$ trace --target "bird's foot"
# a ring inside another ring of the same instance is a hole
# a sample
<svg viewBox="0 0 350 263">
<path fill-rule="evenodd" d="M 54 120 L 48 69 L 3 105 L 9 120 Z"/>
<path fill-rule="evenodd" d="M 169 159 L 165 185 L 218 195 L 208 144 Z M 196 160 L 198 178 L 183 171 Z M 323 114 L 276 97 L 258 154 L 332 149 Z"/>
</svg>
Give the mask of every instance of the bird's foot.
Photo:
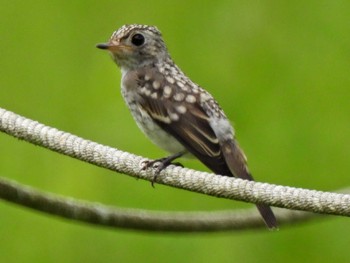
<svg viewBox="0 0 350 263">
<path fill-rule="evenodd" d="M 173 163 L 171 162 L 180 157 L 185 153 L 183 152 L 181 152 L 170 156 L 158 159 L 151 161 L 144 161 L 143 164 L 142 170 L 145 170 L 156 165 L 154 173 L 154 176 L 151 182 L 152 187 L 154 187 L 154 184 L 160 172 L 170 165 L 174 165 L 182 167 L 184 166 L 182 164 L 178 162 Z"/>
</svg>

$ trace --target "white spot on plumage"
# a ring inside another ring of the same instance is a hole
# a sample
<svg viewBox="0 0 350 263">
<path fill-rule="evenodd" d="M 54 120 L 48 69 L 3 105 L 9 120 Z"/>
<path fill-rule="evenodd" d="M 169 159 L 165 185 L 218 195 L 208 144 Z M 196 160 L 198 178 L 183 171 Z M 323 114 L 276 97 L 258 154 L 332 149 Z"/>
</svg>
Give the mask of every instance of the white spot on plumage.
<svg viewBox="0 0 350 263">
<path fill-rule="evenodd" d="M 143 86 L 142 88 L 141 86 L 140 93 L 145 95 L 148 96 L 152 93 L 151 92 L 146 86 Z"/>
<path fill-rule="evenodd" d="M 159 89 L 161 84 L 160 83 L 160 82 L 156 80 L 154 81 L 153 82 L 153 88 L 155 89 Z"/>
<path fill-rule="evenodd" d="M 207 101 L 212 99 L 212 98 L 208 93 L 204 92 L 203 91 L 200 95 L 200 100 L 203 102 Z M 215 106 L 216 108 L 216 105 L 212 105 Z M 211 104 L 213 104 L 212 102 Z"/>
<path fill-rule="evenodd" d="M 199 92 L 199 90 L 197 86 L 192 86 L 192 87 L 191 91 L 195 94 L 198 94 Z"/>
<path fill-rule="evenodd" d="M 166 80 L 171 84 L 174 84 L 175 82 L 174 78 L 170 77 L 171 76 L 166 76 Z"/>
<path fill-rule="evenodd" d="M 151 95 L 152 100 L 153 99 L 157 99 L 158 98 L 158 94 L 155 92 L 154 91 Z"/>
<path fill-rule="evenodd" d="M 180 81 L 177 81 L 177 85 L 181 88 L 185 87 L 184 86 L 184 83 Z"/>
<path fill-rule="evenodd" d="M 184 105 L 180 105 L 176 106 L 177 113 L 178 112 L 182 114 L 186 113 L 187 109 Z"/>
<path fill-rule="evenodd" d="M 183 91 L 188 91 L 189 90 L 189 86 L 185 85 L 181 88 Z"/>
<path fill-rule="evenodd" d="M 174 94 L 174 100 L 179 101 L 183 101 L 185 97 L 185 94 L 181 92 L 177 92 L 179 93 Z"/>
<path fill-rule="evenodd" d="M 190 94 L 186 96 L 186 102 L 191 103 L 195 103 L 196 101 L 196 97 Z"/>
<path fill-rule="evenodd" d="M 176 113 L 169 112 L 169 116 L 172 121 L 178 121 L 179 119 L 179 115 Z"/>
<path fill-rule="evenodd" d="M 172 93 L 172 89 L 171 87 L 166 85 L 165 87 L 164 85 L 163 91 L 163 95 L 165 98 L 169 98 L 170 97 Z"/>
<path fill-rule="evenodd" d="M 149 81 L 151 78 L 151 76 L 147 74 L 146 74 L 144 78 L 146 80 L 144 81 Z"/>
</svg>

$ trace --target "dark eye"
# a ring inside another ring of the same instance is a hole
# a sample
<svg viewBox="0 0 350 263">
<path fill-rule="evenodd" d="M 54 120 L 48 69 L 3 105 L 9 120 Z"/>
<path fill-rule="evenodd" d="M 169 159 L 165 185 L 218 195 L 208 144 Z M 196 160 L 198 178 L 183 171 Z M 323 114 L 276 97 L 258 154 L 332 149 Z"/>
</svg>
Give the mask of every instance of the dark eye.
<svg viewBox="0 0 350 263">
<path fill-rule="evenodd" d="M 142 46 L 140 45 L 144 44 L 145 40 L 144 36 L 140 34 L 134 34 L 136 35 L 132 36 L 131 42 L 136 46 Z"/>
</svg>

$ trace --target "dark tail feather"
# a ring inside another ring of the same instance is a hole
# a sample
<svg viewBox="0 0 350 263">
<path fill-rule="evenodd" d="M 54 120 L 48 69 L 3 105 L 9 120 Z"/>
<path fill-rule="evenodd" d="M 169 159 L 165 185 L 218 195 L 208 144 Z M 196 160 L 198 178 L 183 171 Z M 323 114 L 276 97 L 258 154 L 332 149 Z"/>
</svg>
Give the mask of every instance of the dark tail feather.
<svg viewBox="0 0 350 263">
<path fill-rule="evenodd" d="M 264 221 L 267 227 L 271 230 L 273 230 L 278 229 L 278 226 L 276 218 L 272 210 L 269 206 L 262 204 L 257 204 L 256 206 Z"/>
<path fill-rule="evenodd" d="M 246 157 L 242 151 L 239 147 L 237 142 L 233 140 L 227 140 L 221 143 L 222 150 L 226 163 L 230 170 L 233 175 L 240 178 L 252 181 L 254 180 L 252 176 L 248 170 L 246 163 Z M 278 229 L 277 222 L 274 214 L 272 210 L 269 206 L 262 204 L 256 204 L 257 207 L 268 228 L 271 229 Z"/>
</svg>

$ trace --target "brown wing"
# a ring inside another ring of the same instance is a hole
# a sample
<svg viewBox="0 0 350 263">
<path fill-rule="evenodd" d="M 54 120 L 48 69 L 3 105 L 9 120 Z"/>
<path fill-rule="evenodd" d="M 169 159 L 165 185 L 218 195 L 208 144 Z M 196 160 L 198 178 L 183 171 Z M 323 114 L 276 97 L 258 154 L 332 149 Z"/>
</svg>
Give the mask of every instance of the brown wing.
<svg viewBox="0 0 350 263">
<path fill-rule="evenodd" d="M 186 104 L 186 112 L 181 114 L 176 111 L 176 103 L 174 106 L 174 102 L 145 99 L 141 105 L 143 108 L 155 121 L 161 128 L 170 134 L 175 138 L 191 153 L 210 169 L 219 174 L 227 175 L 231 175 L 224 160 L 219 142 L 207 119 L 209 118 L 203 110 L 196 104 Z M 163 121 L 170 119 L 168 114 L 177 114 L 179 120 L 172 120 L 169 122 Z"/>
<path fill-rule="evenodd" d="M 215 173 L 232 176 L 225 162 L 221 149 L 219 141 L 209 123 L 209 116 L 202 108 L 199 101 L 199 93 L 192 93 L 188 83 L 181 83 L 180 86 L 175 83 L 169 82 L 167 78 L 160 74 L 158 74 L 149 69 L 146 73 L 139 70 L 137 79 L 138 89 L 138 102 L 142 109 L 149 114 L 152 118 L 162 129 L 170 134 L 176 139 L 191 153 Z"/>
</svg>

